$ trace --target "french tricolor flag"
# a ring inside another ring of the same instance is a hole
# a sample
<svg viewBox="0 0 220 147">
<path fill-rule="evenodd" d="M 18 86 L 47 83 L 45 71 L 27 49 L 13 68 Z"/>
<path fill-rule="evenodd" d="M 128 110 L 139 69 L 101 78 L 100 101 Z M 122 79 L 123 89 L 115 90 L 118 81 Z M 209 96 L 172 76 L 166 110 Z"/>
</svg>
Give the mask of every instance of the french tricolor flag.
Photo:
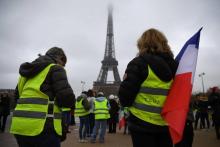
<svg viewBox="0 0 220 147">
<path fill-rule="evenodd" d="M 175 77 L 168 95 L 166 100 L 161 114 L 165 121 L 168 123 L 169 129 L 173 143 L 174 144 L 175 144 L 181 141 L 185 124 L 186 118 L 189 108 L 189 106 L 191 95 L 193 83 L 196 67 L 198 54 L 200 35 L 202 28 L 200 30 L 187 41 L 177 56 L 175 60 L 177 60 L 179 63 Z"/>
</svg>

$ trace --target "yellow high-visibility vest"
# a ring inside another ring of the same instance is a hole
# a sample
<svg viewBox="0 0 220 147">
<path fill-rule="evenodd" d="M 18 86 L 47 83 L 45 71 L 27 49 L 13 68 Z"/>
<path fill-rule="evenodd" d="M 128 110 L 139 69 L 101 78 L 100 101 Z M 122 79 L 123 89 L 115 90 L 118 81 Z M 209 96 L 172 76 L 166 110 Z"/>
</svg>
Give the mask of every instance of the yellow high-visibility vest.
<svg viewBox="0 0 220 147">
<path fill-rule="evenodd" d="M 148 67 L 148 76 L 145 81 L 141 84 L 140 90 L 137 95 L 133 104 L 130 108 L 129 106 L 129 110 L 133 115 L 142 120 L 153 124 L 162 126 L 166 126 L 167 124 L 163 119 L 161 116 L 161 112 L 169 90 L 172 82 L 172 80 L 168 82 L 165 82 L 159 79 L 156 75 L 151 69 L 149 65 Z"/>
<path fill-rule="evenodd" d="M 94 108 L 95 106 L 94 112 L 95 116 L 95 120 L 102 119 L 106 119 L 110 118 L 109 110 L 108 109 L 107 102 L 108 102 L 106 98 L 105 100 L 100 102 L 100 101 L 95 100 L 94 103 Z"/>
<path fill-rule="evenodd" d="M 59 135 L 62 135 L 61 118 L 61 112 L 57 105 L 52 101 L 49 100 L 49 96 L 39 90 L 42 84 L 45 80 L 48 73 L 51 67 L 55 65 L 56 64 L 50 64 L 43 70 L 35 76 L 31 78 L 27 78 L 20 76 L 18 84 L 19 97 L 18 102 L 15 109 L 13 113 L 12 122 L 10 130 L 11 133 L 21 135 L 30 136 L 34 136 L 38 135 L 43 131 L 46 120 L 46 118 L 50 117 L 53 118 L 55 132 Z M 52 114 L 48 114 L 48 109 L 49 105 L 53 105 L 53 112 Z"/>
<path fill-rule="evenodd" d="M 80 116 L 85 116 L 89 114 L 89 109 L 87 112 L 85 109 L 83 105 L 82 104 L 83 99 L 79 100 L 81 101 L 76 101 L 75 106 L 75 116 L 82 117 Z"/>
</svg>

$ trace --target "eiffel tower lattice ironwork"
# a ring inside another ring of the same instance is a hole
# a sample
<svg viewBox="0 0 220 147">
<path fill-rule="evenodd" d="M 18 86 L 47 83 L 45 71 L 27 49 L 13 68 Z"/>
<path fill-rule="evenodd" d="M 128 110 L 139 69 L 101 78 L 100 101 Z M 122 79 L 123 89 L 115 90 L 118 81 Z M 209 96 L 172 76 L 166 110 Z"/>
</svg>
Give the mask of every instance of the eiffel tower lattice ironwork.
<svg viewBox="0 0 220 147">
<path fill-rule="evenodd" d="M 117 66 L 118 66 L 118 62 L 115 57 L 114 39 L 113 28 L 113 23 L 112 10 L 113 10 L 111 6 L 109 6 L 108 11 L 108 16 L 107 33 L 106 42 L 104 58 L 101 63 L 102 63 L 101 69 L 98 76 L 97 81 L 94 82 L 93 86 L 93 90 L 97 91 L 101 91 L 104 92 L 105 96 L 110 96 L 108 95 L 112 94 L 116 95 L 118 91 L 121 81 Z M 114 81 L 107 81 L 108 72 L 111 71 L 113 72 Z"/>
</svg>

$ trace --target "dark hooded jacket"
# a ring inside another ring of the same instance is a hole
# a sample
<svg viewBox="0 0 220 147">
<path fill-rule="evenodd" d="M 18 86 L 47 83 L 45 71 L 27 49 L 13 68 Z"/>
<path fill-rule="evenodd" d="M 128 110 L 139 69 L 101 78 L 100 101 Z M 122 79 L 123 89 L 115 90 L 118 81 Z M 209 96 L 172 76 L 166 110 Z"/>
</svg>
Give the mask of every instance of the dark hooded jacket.
<svg viewBox="0 0 220 147">
<path fill-rule="evenodd" d="M 32 62 L 30 63 L 27 62 L 22 64 L 20 67 L 19 72 L 20 75 L 27 78 L 30 78 L 35 76 L 44 69 L 50 64 L 54 63 L 55 65 L 51 67 L 47 75 L 45 80 L 42 84 L 39 90 L 49 96 L 49 98 L 52 102 L 56 97 L 55 102 L 60 108 L 63 107 L 70 107 L 74 109 L 75 107 L 75 96 L 71 87 L 68 82 L 66 73 L 63 67 L 59 65 L 57 65 L 55 60 L 54 59 L 46 55 L 45 56 L 41 56 Z M 53 120 L 51 118 L 47 118 L 46 124 L 45 127 L 44 132 L 49 132 L 53 131 L 54 132 L 53 124 Z M 19 94 L 17 88 L 15 94 L 17 94 L 17 99 L 19 98 Z M 49 114 L 52 110 L 53 112 L 52 108 L 48 108 L 48 109 Z"/>
<path fill-rule="evenodd" d="M 151 55 L 146 53 L 144 54 L 139 56 L 130 61 L 125 72 L 125 76 L 120 86 L 118 95 L 120 100 L 120 102 L 123 107 L 127 107 L 132 106 L 133 103 L 139 91 L 141 85 L 145 80 L 148 76 L 148 64 L 153 71 L 162 81 L 167 82 L 174 78 L 178 64 L 170 55 L 166 54 L 157 54 Z M 153 131 L 164 130 L 164 127 L 162 127 L 148 123 L 139 119 L 133 115 L 131 114 L 130 113 L 129 120 L 129 125 L 135 129 L 137 129 L 141 131 Z"/>
</svg>

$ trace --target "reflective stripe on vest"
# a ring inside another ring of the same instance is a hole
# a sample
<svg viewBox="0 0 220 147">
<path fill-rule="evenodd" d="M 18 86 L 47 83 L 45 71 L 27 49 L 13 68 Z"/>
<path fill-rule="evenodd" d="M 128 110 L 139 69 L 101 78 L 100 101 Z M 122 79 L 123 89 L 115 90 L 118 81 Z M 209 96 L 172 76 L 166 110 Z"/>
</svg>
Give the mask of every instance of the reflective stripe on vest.
<svg viewBox="0 0 220 147">
<path fill-rule="evenodd" d="M 23 99 L 18 99 L 17 105 L 18 104 L 35 104 L 48 105 L 48 99 L 40 98 L 21 98 Z"/>
<path fill-rule="evenodd" d="M 108 102 L 106 98 L 105 100 L 101 101 L 99 101 L 95 100 L 94 103 L 95 106 L 94 111 L 96 121 L 98 119 L 106 119 L 110 118 L 110 116 L 107 104 Z"/>
<path fill-rule="evenodd" d="M 67 111 L 71 111 L 71 108 L 67 108 L 63 107 L 62 110 L 62 112 Z"/>
<path fill-rule="evenodd" d="M 61 118 L 61 112 L 59 108 L 54 103 L 54 101 L 49 101 L 49 96 L 39 90 L 41 86 L 45 80 L 48 73 L 50 69 L 54 64 L 52 64 L 48 65 L 48 66 L 35 76 L 31 78 L 27 78 L 20 76 L 18 84 L 19 97 L 18 102 L 14 111 L 13 114 L 12 122 L 10 132 L 14 134 L 16 134 L 28 136 L 34 136 L 38 135 L 43 131 L 46 120 L 46 118 L 53 118 L 54 126 L 54 128 L 57 134 L 62 135 Z M 52 114 L 48 114 L 48 107 L 52 105 L 53 106 L 53 110 Z"/>
<path fill-rule="evenodd" d="M 16 117 L 21 117 L 34 118 L 45 119 L 47 117 L 53 117 L 55 119 L 61 119 L 61 113 L 48 114 L 45 112 L 38 112 L 30 111 L 16 110 L 15 112 L 14 110 L 13 116 Z M 21 98 L 23 99 L 18 99 L 17 105 L 18 104 L 38 104 L 43 105 L 54 104 L 54 101 L 48 101 L 48 99 L 40 98 Z"/>
<path fill-rule="evenodd" d="M 45 119 L 47 117 L 51 117 L 55 119 L 61 119 L 62 117 L 61 113 L 48 114 L 44 112 L 40 112 L 28 111 L 17 110 L 13 113 L 13 117 L 21 117 L 32 118 Z"/>
<path fill-rule="evenodd" d="M 89 111 L 86 111 L 83 105 L 82 104 L 83 99 L 79 100 L 81 101 L 76 101 L 75 106 L 75 116 L 79 116 L 79 117 L 88 115 L 89 113 Z"/>
<path fill-rule="evenodd" d="M 161 107 L 157 107 L 149 105 L 137 103 L 134 102 L 133 105 L 134 107 L 139 109 L 140 110 L 148 112 L 156 113 L 160 114 L 162 110 L 162 108 Z"/>
<path fill-rule="evenodd" d="M 154 95 L 162 95 L 166 96 L 168 94 L 169 90 L 167 89 L 154 88 L 146 87 L 141 87 L 139 92 L 142 93 L 146 93 Z"/>
<path fill-rule="evenodd" d="M 141 87 L 138 94 L 137 95 L 133 104 L 129 109 L 130 112 L 137 117 L 142 120 L 153 124 L 160 125 L 162 126 L 167 125 L 165 121 L 163 119 L 160 114 L 162 110 L 165 100 L 170 88 L 172 81 L 166 82 L 161 81 L 151 69 L 148 65 L 148 76 L 146 80 L 141 84 Z"/>
</svg>

